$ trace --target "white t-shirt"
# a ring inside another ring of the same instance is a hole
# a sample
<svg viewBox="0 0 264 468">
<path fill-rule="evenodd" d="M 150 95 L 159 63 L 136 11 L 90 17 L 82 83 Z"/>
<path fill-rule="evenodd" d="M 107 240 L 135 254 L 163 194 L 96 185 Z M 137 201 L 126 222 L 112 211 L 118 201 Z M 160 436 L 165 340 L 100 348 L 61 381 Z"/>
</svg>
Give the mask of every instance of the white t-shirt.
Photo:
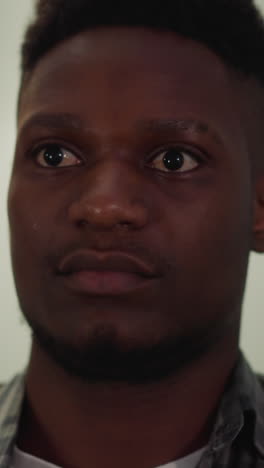
<svg viewBox="0 0 264 468">
<path fill-rule="evenodd" d="M 15 447 L 11 464 L 11 468 L 61 468 L 52 464 L 33 456 L 21 451 L 16 447 Z M 200 460 L 205 449 L 204 448 L 194 453 L 175 462 L 170 463 L 156 468 L 195 468 Z"/>
</svg>

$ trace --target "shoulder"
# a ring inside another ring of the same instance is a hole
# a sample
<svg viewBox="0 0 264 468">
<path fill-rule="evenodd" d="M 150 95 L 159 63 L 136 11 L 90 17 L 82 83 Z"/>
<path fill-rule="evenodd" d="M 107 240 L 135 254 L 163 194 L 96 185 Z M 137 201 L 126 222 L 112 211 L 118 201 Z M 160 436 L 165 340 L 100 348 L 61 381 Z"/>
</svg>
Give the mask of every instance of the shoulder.
<svg viewBox="0 0 264 468">
<path fill-rule="evenodd" d="M 17 373 L 19 374 L 15 374 L 9 381 L 5 382 L 0 382 L 0 395 L 4 392 L 8 390 L 10 390 L 10 392 L 13 388 L 21 386 L 23 384 L 25 377 L 25 373 Z"/>
<path fill-rule="evenodd" d="M 4 409 L 5 411 L 9 408 L 20 406 L 21 400 L 23 399 L 25 386 L 24 381 L 24 374 L 17 374 L 7 383 L 0 383 L 0 420 Z"/>
<path fill-rule="evenodd" d="M 6 383 L 0 383 L 0 397 L 1 399 L 1 394 L 2 394 L 4 390 L 7 385 Z"/>
<path fill-rule="evenodd" d="M 11 380 L 8 384 L 8 382 L 4 383 L 5 382 L 0 383 L 0 397 L 3 392 L 11 382 Z"/>
<path fill-rule="evenodd" d="M 17 433 L 22 406 L 24 398 L 25 389 L 24 376 L 22 373 L 14 377 L 8 384 L 0 384 L 0 459 L 3 459 L 7 453 L 8 448 L 12 445 Z"/>
<path fill-rule="evenodd" d="M 264 374 L 261 374 L 257 373 L 255 374 L 257 379 L 260 384 L 261 388 L 262 386 L 263 392 L 264 390 Z"/>
</svg>

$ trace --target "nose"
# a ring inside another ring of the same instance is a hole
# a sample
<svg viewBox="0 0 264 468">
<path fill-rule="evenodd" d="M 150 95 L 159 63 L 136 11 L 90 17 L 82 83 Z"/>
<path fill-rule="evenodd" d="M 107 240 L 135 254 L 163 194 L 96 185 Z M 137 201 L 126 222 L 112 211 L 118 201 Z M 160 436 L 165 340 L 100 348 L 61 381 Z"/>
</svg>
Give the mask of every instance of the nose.
<svg viewBox="0 0 264 468">
<path fill-rule="evenodd" d="M 112 230 L 116 227 L 124 226 L 133 229 L 141 229 L 148 222 L 148 212 L 143 187 L 142 176 L 137 173 L 136 169 L 124 164 L 101 164 L 101 166 L 92 170 L 86 169 L 78 181 L 78 197 L 71 204 L 69 208 L 69 217 L 71 222 L 80 226 L 88 224 L 90 229 L 105 230 Z"/>
</svg>

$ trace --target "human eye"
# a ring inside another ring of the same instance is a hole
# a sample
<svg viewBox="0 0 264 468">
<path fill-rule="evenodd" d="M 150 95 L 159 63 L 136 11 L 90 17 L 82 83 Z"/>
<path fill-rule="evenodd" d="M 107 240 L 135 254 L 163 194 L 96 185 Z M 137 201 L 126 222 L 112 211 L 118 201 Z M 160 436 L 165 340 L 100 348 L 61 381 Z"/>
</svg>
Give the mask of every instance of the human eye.
<svg viewBox="0 0 264 468">
<path fill-rule="evenodd" d="M 194 154 L 190 151 L 182 149 L 176 147 L 172 147 L 161 151 L 154 156 L 151 161 L 151 167 L 159 170 L 163 172 L 173 173 L 184 173 L 189 172 L 195 169 L 201 164 L 202 158 Z"/>
<path fill-rule="evenodd" d="M 81 164 L 81 160 L 72 152 L 65 148 L 61 145 L 57 144 L 46 144 L 41 147 L 34 150 L 34 154 L 37 164 L 43 167 L 48 168 L 61 168 L 73 166 L 77 166 Z"/>
</svg>

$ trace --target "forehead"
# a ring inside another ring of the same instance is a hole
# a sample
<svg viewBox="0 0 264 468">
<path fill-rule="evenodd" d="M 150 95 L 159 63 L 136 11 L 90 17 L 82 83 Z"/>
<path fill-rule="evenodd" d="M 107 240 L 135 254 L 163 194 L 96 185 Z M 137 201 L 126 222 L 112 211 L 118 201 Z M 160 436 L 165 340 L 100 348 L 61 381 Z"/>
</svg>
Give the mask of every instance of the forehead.
<svg viewBox="0 0 264 468">
<path fill-rule="evenodd" d="M 208 123 L 224 138 L 234 139 L 234 134 L 238 132 L 237 97 L 234 91 L 234 81 L 227 67 L 215 54 L 202 45 L 171 32 L 159 32 L 141 28 L 99 28 L 82 33 L 60 44 L 39 61 L 23 91 L 19 116 L 19 127 L 35 113 L 44 113 L 63 112 L 79 116 L 94 126 L 122 129 L 145 119 L 168 119 L 175 117 Z"/>
</svg>

